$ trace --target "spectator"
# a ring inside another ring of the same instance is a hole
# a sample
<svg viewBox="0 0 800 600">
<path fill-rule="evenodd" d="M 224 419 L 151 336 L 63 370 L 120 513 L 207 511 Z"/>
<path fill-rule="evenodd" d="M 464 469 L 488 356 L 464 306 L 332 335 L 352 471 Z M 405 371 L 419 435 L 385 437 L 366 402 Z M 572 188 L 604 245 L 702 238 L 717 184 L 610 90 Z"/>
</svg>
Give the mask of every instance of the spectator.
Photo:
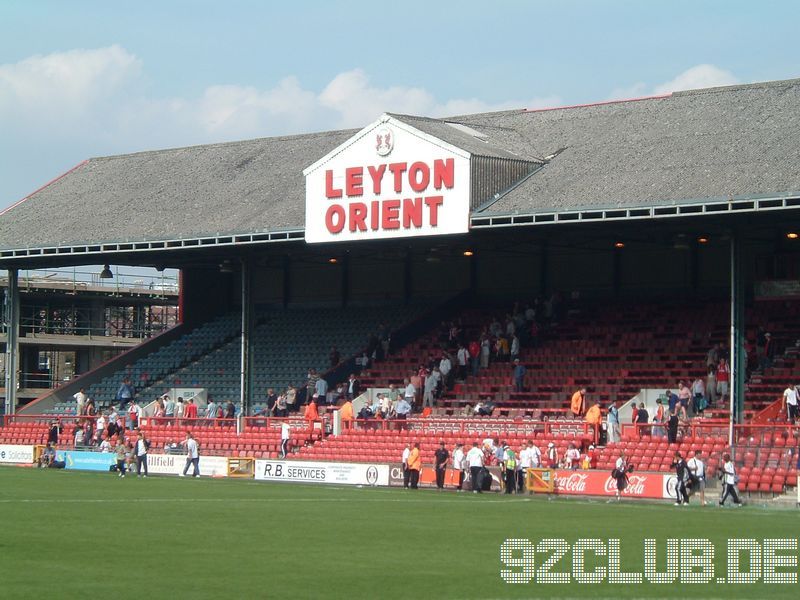
<svg viewBox="0 0 800 600">
<path fill-rule="evenodd" d="M 669 414 L 668 424 L 667 428 L 668 440 L 669 443 L 677 443 L 677 436 L 678 430 L 679 420 L 677 412 L 677 407 L 675 407 Z"/>
<path fill-rule="evenodd" d="M 345 402 L 340 409 L 340 417 L 343 429 L 350 429 L 354 418 L 354 415 L 352 401 L 351 399 L 347 398 Z"/>
<path fill-rule="evenodd" d="M 286 418 L 288 415 L 288 408 L 287 397 L 285 393 L 282 393 L 277 396 L 277 399 L 275 405 L 275 416 L 282 418 Z"/>
<path fill-rule="evenodd" d="M 288 412 L 295 412 L 297 405 L 297 389 L 293 385 L 289 385 L 285 393 L 286 410 L 288 415 Z M 327 383 L 325 383 L 325 389 L 327 393 Z M 323 398 L 326 396 L 323 394 Z"/>
<path fill-rule="evenodd" d="M 583 416 L 586 410 L 586 398 L 585 398 L 587 391 L 585 386 L 574 393 L 571 399 L 571 411 L 574 417 L 579 417 Z"/>
<path fill-rule="evenodd" d="M 228 400 L 225 406 L 224 414 L 224 418 L 231 419 L 235 418 L 236 409 L 232 400 Z"/>
<path fill-rule="evenodd" d="M 118 477 L 123 478 L 125 477 L 126 469 L 126 459 L 127 449 L 125 445 L 124 440 L 121 438 L 117 443 L 115 449 L 116 464 L 116 468 L 118 473 Z"/>
<path fill-rule="evenodd" d="M 173 419 L 175 416 L 175 411 L 176 405 L 175 401 L 171 399 L 166 393 L 163 397 L 164 399 L 164 416 L 168 419 Z"/>
<path fill-rule="evenodd" d="M 713 368 L 716 370 L 720 357 L 720 344 L 716 344 L 711 347 L 707 353 L 706 362 L 708 369 Z"/>
<path fill-rule="evenodd" d="M 87 396 L 83 387 L 81 387 L 77 393 L 72 396 L 76 402 L 76 415 L 80 416 L 84 414 L 85 404 L 87 400 Z"/>
<path fill-rule="evenodd" d="M 473 446 L 467 454 L 466 458 L 470 471 L 471 486 L 473 493 L 482 493 L 481 486 L 481 475 L 484 465 L 484 455 L 478 446 L 478 442 L 473 442 Z"/>
<path fill-rule="evenodd" d="M 480 347 L 480 367 L 483 369 L 487 369 L 489 365 L 491 350 L 491 341 L 489 337 L 485 335 L 481 338 Z"/>
<path fill-rule="evenodd" d="M 38 468 L 47 468 L 51 466 L 54 462 L 56 458 L 56 454 L 55 445 L 49 442 L 48 442 L 44 450 L 40 456 L 38 462 Z"/>
<path fill-rule="evenodd" d="M 690 410 L 691 390 L 685 384 L 682 380 L 678 382 L 678 396 L 680 404 L 683 408 L 687 415 L 690 414 Z"/>
<path fill-rule="evenodd" d="M 408 489 L 409 485 L 410 478 L 409 461 L 411 451 L 410 446 L 407 442 L 403 451 L 401 460 L 403 476 L 403 485 L 404 489 Z"/>
<path fill-rule="evenodd" d="M 135 394 L 135 389 L 128 377 L 124 377 L 116 394 L 116 400 L 122 404 L 123 406 L 129 402 L 134 398 Z"/>
<path fill-rule="evenodd" d="M 526 367 L 520 363 L 519 358 L 515 358 L 514 361 L 513 375 L 515 384 L 515 391 L 519 393 L 524 392 L 525 387 L 524 382 L 526 371 Z"/>
<path fill-rule="evenodd" d="M 348 380 L 346 388 L 346 394 L 348 399 L 352 400 L 359 396 L 361 392 L 361 386 L 360 382 L 356 377 L 355 373 L 351 373 Z"/>
<path fill-rule="evenodd" d="M 405 378 L 404 383 L 405 387 L 404 392 L 404 398 L 407 403 L 413 407 L 417 389 L 415 385 L 411 382 L 409 378 Z"/>
<path fill-rule="evenodd" d="M 689 478 L 689 470 L 686 462 L 679 451 L 675 451 L 674 458 L 671 467 L 675 469 L 676 475 L 676 499 L 675 506 L 688 505 L 689 503 L 689 499 L 686 484 Z"/>
<path fill-rule="evenodd" d="M 139 431 L 138 435 L 138 439 L 135 445 L 135 455 L 137 475 L 139 477 L 147 477 L 148 473 L 147 454 L 150 445 L 150 441 L 146 440 L 143 432 Z"/>
<path fill-rule="evenodd" d="M 412 407 L 406 395 L 399 400 L 394 409 L 394 413 L 395 418 L 403 420 L 407 419 L 412 410 Z"/>
<path fill-rule="evenodd" d="M 323 377 L 319 377 L 316 382 L 314 391 L 317 398 L 321 398 L 324 400 L 327 394 L 328 388 L 328 383 Z"/>
<path fill-rule="evenodd" d="M 76 448 L 85 446 L 85 432 L 83 426 L 77 425 L 74 432 L 74 445 Z"/>
<path fill-rule="evenodd" d="M 797 386 L 790 385 L 783 391 L 782 410 L 786 415 L 788 422 L 792 424 L 796 421 L 798 413 L 798 395 Z"/>
<path fill-rule="evenodd" d="M 717 367 L 709 367 L 707 373 L 705 386 L 707 403 L 707 407 L 713 407 L 716 401 L 717 397 L 716 368 Z"/>
<path fill-rule="evenodd" d="M 509 357 L 509 347 L 508 342 L 506 338 L 501 336 L 496 339 L 495 346 L 496 361 L 500 362 L 504 362 L 508 361 Z"/>
<path fill-rule="evenodd" d="M 699 449 L 694 451 L 687 463 L 687 465 L 692 483 L 693 493 L 700 492 L 700 503 L 702 507 L 706 505 L 705 497 L 706 479 L 705 465 L 702 459 L 702 451 Z"/>
<path fill-rule="evenodd" d="M 193 398 L 190 398 L 185 406 L 184 411 L 185 418 L 191 422 L 197 420 L 198 414 L 198 408 Z"/>
<path fill-rule="evenodd" d="M 289 444 L 291 437 L 291 429 L 287 421 L 283 421 L 281 424 L 281 435 L 280 458 L 285 459 L 288 454 Z M 352 412 L 352 406 L 351 409 Z"/>
<path fill-rule="evenodd" d="M 211 397 L 209 397 L 206 409 L 206 413 L 205 415 L 207 419 L 216 419 L 218 416 L 218 408 L 216 404 Z"/>
<path fill-rule="evenodd" d="M 366 402 L 360 410 L 357 416 L 358 419 L 366 420 L 372 418 L 374 414 L 370 406 Z"/>
<path fill-rule="evenodd" d="M 135 399 L 131 401 L 128 410 L 128 415 L 130 423 L 130 429 L 133 430 L 137 429 L 139 425 L 139 420 L 140 420 L 142 411 Z"/>
<path fill-rule="evenodd" d="M 452 369 L 452 362 L 448 354 L 445 353 L 439 362 L 438 369 L 440 376 L 440 381 L 442 389 L 445 390 L 449 389 Z M 436 367 L 434 367 L 433 371 L 436 371 Z"/>
<path fill-rule="evenodd" d="M 723 468 L 720 475 L 723 483 L 723 493 L 718 504 L 723 507 L 726 501 L 729 496 L 733 498 L 734 504 L 741 507 L 741 502 L 738 496 L 736 486 L 738 482 L 738 476 L 736 472 L 735 466 L 731 459 L 730 454 L 723 454 Z"/>
<path fill-rule="evenodd" d="M 306 389 L 306 399 L 311 398 L 315 392 L 316 388 L 317 381 L 319 380 L 319 376 L 315 368 L 310 368 L 308 371 Z"/>
<path fill-rule="evenodd" d="M 768 332 L 764 334 L 765 338 L 764 358 L 762 370 L 766 369 L 771 367 L 773 363 L 775 352 L 775 347 L 773 342 L 771 333 Z"/>
<path fill-rule="evenodd" d="M 576 447 L 574 443 L 570 443 L 564 457 L 565 463 L 566 468 L 574 470 L 578 469 L 580 462 L 580 452 Z"/>
<path fill-rule="evenodd" d="M 479 370 L 480 365 L 481 347 L 480 343 L 476 340 L 472 340 L 469 345 L 468 350 L 470 362 L 471 369 L 471 373 L 473 377 L 477 377 Z"/>
<path fill-rule="evenodd" d="M 341 357 L 339 352 L 336 346 L 332 346 L 329 356 L 330 368 L 334 368 L 339 365 L 341 361 Z"/>
<path fill-rule="evenodd" d="M 516 334 L 511 338 L 510 353 L 510 358 L 512 362 L 518 358 L 520 353 L 520 342 L 519 338 Z"/>
<path fill-rule="evenodd" d="M 413 446 L 408 459 L 408 468 L 410 472 L 410 489 L 418 489 L 419 478 L 421 466 L 421 460 L 420 445 L 417 441 Z"/>
<path fill-rule="evenodd" d="M 666 419 L 663 403 L 661 397 L 656 400 L 657 407 L 656 408 L 656 412 L 653 418 L 653 424 L 652 432 L 654 436 L 663 438 L 666 434 L 664 426 Z"/>
<path fill-rule="evenodd" d="M 107 420 L 104 414 L 102 412 L 96 420 L 96 424 L 95 437 L 98 443 L 102 441 L 107 425 Z"/>
<path fill-rule="evenodd" d="M 728 363 L 724 358 L 720 358 L 716 372 L 717 390 L 718 395 L 724 407 L 729 393 L 730 369 Z"/>
<path fill-rule="evenodd" d="M 553 469 L 557 468 L 559 463 L 559 455 L 554 443 L 549 441 L 546 456 L 546 463 L 548 468 Z"/>
<path fill-rule="evenodd" d="M 191 465 L 193 468 L 193 477 L 200 477 L 199 464 L 199 449 L 198 444 L 191 433 L 187 431 L 185 440 L 183 443 L 186 449 L 187 455 L 184 469 L 180 476 L 185 477 Z"/>
<path fill-rule="evenodd" d="M 434 397 L 442 377 L 438 369 L 434 368 L 433 372 L 425 378 L 424 387 L 423 400 L 422 404 L 423 408 L 428 406 L 433 407 L 434 405 Z"/>
<path fill-rule="evenodd" d="M 517 458 L 512 448 L 506 444 L 503 449 L 503 457 L 501 462 L 506 494 L 511 494 L 516 492 L 517 484 L 517 467 L 518 465 Z"/>
<path fill-rule="evenodd" d="M 612 472 L 612 476 L 616 481 L 616 486 L 615 497 L 617 501 L 621 501 L 621 495 L 627 487 L 628 481 L 628 473 L 629 469 L 628 462 L 624 449 L 620 449 L 620 453 L 615 463 L 615 467 Z"/>
<path fill-rule="evenodd" d="M 637 411 L 636 422 L 639 435 L 650 435 L 650 429 L 646 426 L 649 422 L 649 414 L 645 407 L 644 403 L 640 403 Z"/>
<path fill-rule="evenodd" d="M 458 474 L 457 492 L 462 492 L 463 490 L 464 473 L 465 465 L 465 454 L 463 450 L 463 444 L 457 443 L 452 455 L 452 467 Z"/>
<path fill-rule="evenodd" d="M 309 424 L 309 429 L 313 428 L 313 423 L 319 420 L 319 416 L 318 409 L 317 405 L 313 398 L 306 404 L 306 407 L 304 413 L 304 418 Z"/>
<path fill-rule="evenodd" d="M 185 412 L 185 406 L 184 401 L 182 397 L 178 397 L 175 409 L 175 419 L 183 419 Z"/>
<path fill-rule="evenodd" d="M 391 390 L 389 395 L 383 394 L 378 395 L 380 400 L 379 409 L 382 418 L 387 419 L 391 417 L 392 413 L 393 407 L 395 403 L 391 400 Z"/>
<path fill-rule="evenodd" d="M 269 413 L 272 416 L 277 416 L 276 412 L 277 410 L 277 401 L 278 397 L 273 388 L 268 388 L 266 400 Z"/>
<path fill-rule="evenodd" d="M 607 421 L 608 443 L 617 443 L 620 439 L 620 429 L 619 414 L 616 401 L 609 405 L 607 416 Z"/>
<path fill-rule="evenodd" d="M 459 346 L 456 357 L 458 368 L 458 379 L 462 381 L 466 380 L 468 367 L 470 360 L 470 353 L 466 346 L 462 342 Z"/>
<path fill-rule="evenodd" d="M 440 491 L 444 489 L 444 482 L 448 460 L 449 460 L 449 453 L 446 448 L 444 441 L 440 441 L 440 447 L 435 452 L 435 465 L 436 483 L 437 487 Z"/>
<path fill-rule="evenodd" d="M 58 421 L 53 420 L 51 423 L 48 432 L 47 443 L 55 445 L 59 443 L 59 436 L 62 432 L 62 428 Z"/>
<path fill-rule="evenodd" d="M 702 377 L 697 377 L 693 382 L 691 388 L 692 400 L 695 411 L 699 413 L 703 412 L 706 406 L 706 397 L 705 384 Z"/>
</svg>

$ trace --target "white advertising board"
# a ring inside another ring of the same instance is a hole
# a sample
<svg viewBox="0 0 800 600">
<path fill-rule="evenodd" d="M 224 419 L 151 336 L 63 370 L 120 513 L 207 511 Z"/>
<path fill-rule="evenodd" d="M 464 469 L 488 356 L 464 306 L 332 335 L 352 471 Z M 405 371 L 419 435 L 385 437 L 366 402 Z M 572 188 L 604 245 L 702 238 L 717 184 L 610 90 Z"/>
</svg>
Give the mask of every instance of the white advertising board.
<svg viewBox="0 0 800 600">
<path fill-rule="evenodd" d="M 174 454 L 148 454 L 148 472 L 156 474 L 163 474 L 178 475 L 182 473 L 186 464 L 186 455 Z M 199 467 L 201 476 L 209 476 L 222 477 L 227 476 L 227 458 L 216 456 L 204 456 L 200 454 Z M 194 471 L 190 465 L 188 473 L 190 474 Z"/>
<path fill-rule="evenodd" d="M 255 468 L 255 480 L 303 483 L 323 483 L 334 484 L 388 486 L 389 481 L 389 465 L 383 464 L 357 463 L 339 463 L 300 461 L 257 460 Z"/>
<path fill-rule="evenodd" d="M 19 445 L 0 445 L 0 463 L 15 463 L 13 464 L 33 463 L 34 451 L 33 446 Z"/>
<path fill-rule="evenodd" d="M 389 116 L 385 115 L 336 149 L 306 169 L 305 240 L 311 243 L 382 239 L 465 233 L 469 227 L 470 179 L 470 154 Z"/>
</svg>

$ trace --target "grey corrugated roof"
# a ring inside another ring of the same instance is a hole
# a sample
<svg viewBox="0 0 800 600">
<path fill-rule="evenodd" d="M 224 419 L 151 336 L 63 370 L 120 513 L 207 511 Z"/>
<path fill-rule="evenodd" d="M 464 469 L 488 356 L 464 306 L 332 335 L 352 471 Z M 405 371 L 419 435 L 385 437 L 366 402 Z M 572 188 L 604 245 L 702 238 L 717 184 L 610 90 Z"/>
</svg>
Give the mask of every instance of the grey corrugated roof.
<svg viewBox="0 0 800 600">
<path fill-rule="evenodd" d="M 785 81 L 676 93 L 670 97 L 541 111 L 509 111 L 456 117 L 444 120 L 402 116 L 396 118 L 476 155 L 529 159 L 560 152 L 547 165 L 480 213 L 490 214 L 657 205 L 720 197 L 798 193 L 800 184 L 800 80 Z M 184 238 L 304 227 L 304 184 L 302 170 L 357 133 L 349 130 L 149 152 L 90 160 L 0 216 L 0 249 L 78 244 Z M 460 122 L 487 136 L 487 142 L 452 127 L 447 122 Z"/>
<path fill-rule="evenodd" d="M 199 237 L 226 233 L 271 231 L 304 226 L 304 168 L 352 136 L 357 131 L 345 130 L 148 152 L 92 159 L 5 213 L 0 219 L 0 248 L 17 248 L 122 241 Z"/>
<path fill-rule="evenodd" d="M 666 97 L 563 109 L 525 112 L 514 111 L 466 116 L 455 119 L 478 129 L 491 130 L 513 142 L 524 136 L 536 152 L 546 156 L 565 149 L 529 179 L 486 209 L 481 214 L 506 214 L 566 210 L 675 204 L 693 200 L 800 192 L 800 79 L 784 81 L 682 92 Z"/>
</svg>

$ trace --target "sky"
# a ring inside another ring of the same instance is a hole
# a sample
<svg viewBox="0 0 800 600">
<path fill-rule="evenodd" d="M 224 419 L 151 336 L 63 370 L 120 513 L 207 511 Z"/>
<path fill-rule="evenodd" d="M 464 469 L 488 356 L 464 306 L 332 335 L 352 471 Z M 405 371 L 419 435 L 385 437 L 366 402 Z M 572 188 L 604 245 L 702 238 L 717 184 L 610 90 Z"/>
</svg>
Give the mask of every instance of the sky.
<svg viewBox="0 0 800 600">
<path fill-rule="evenodd" d="M 800 1 L 605 0 L 497 1 L 405 0 L 401 2 L 356 1 L 148 0 L 113 2 L 106 0 L 0 0 L 0 211 L 87 158 L 146 150 L 367 125 L 385 111 L 440 117 L 494 110 L 551 107 L 667 93 L 677 90 L 800 77 L 800 46 L 795 42 Z"/>
</svg>

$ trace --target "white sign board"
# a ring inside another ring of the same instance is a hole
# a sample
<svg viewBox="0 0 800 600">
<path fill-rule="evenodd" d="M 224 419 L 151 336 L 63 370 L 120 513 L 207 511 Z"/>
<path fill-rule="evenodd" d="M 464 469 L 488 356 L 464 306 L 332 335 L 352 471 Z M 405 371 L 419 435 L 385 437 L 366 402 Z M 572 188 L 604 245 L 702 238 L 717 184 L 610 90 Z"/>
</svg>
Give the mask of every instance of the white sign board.
<svg viewBox="0 0 800 600">
<path fill-rule="evenodd" d="M 256 480 L 304 483 L 325 483 L 334 484 L 388 486 L 389 481 L 389 465 L 383 464 L 355 463 L 344 463 L 297 461 L 256 460 L 255 473 Z"/>
<path fill-rule="evenodd" d="M 177 475 L 182 474 L 186 464 L 186 455 L 174 454 L 148 454 L 148 472 L 156 474 L 162 474 Z M 199 461 L 200 476 L 227 477 L 227 458 L 218 456 L 203 456 L 201 453 Z M 190 476 L 193 472 L 193 467 L 190 465 L 188 472 Z"/>
<path fill-rule="evenodd" d="M 305 170 L 306 181 L 305 240 L 310 243 L 382 239 L 466 233 L 469 225 L 470 181 L 470 154 L 391 117 L 385 115 Z"/>
<path fill-rule="evenodd" d="M 0 463 L 10 463 L 21 464 L 25 463 L 29 464 L 33 462 L 34 451 L 33 446 L 17 445 L 0 445 Z"/>
</svg>

